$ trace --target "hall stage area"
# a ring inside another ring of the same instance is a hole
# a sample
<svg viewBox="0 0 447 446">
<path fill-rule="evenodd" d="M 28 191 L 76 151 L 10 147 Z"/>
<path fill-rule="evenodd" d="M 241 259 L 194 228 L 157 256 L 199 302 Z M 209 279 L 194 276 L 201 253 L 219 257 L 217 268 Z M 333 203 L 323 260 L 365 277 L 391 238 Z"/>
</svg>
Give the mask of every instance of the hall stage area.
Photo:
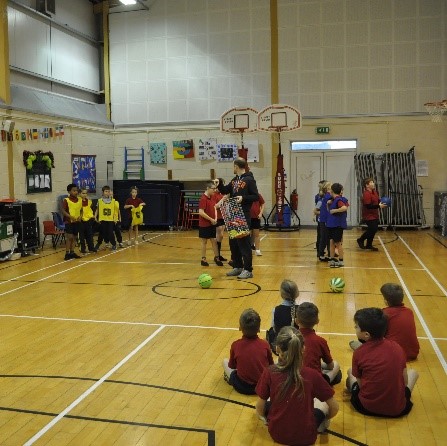
<svg viewBox="0 0 447 446">
<path fill-rule="evenodd" d="M 0 263 L 0 317 L 2 328 L 0 391 L 0 445 L 74 445 L 274 445 L 266 428 L 254 413 L 255 396 L 238 395 L 223 379 L 222 359 L 228 356 L 231 343 L 240 337 L 237 318 L 244 309 L 252 307 L 260 313 L 262 320 L 261 338 L 270 326 L 272 308 L 280 303 L 279 286 L 284 277 L 296 281 L 301 292 L 297 302 L 312 301 L 320 308 L 320 321 L 317 331 L 328 340 L 333 356 L 341 365 L 344 379 L 353 355 L 348 344 L 354 337 L 353 315 L 358 308 L 384 305 L 379 286 L 386 282 L 400 283 L 405 289 L 405 304 L 414 311 L 421 350 L 418 359 L 410 364 L 420 375 L 413 393 L 414 408 L 409 415 L 400 419 L 385 419 L 363 416 L 355 412 L 343 390 L 344 380 L 334 387 L 341 412 L 333 419 L 328 433 L 318 436 L 317 445 L 446 445 L 447 367 L 447 290 L 447 240 L 434 231 L 379 231 L 376 242 L 380 252 L 361 251 L 356 245 L 360 229 L 345 231 L 345 268 L 335 269 L 317 261 L 314 229 L 303 229 L 297 232 L 261 232 L 261 256 L 254 256 L 254 278 L 247 280 L 225 277 L 230 266 L 200 266 L 200 248 L 197 230 L 145 232 L 139 244 L 115 251 L 104 250 L 78 260 L 64 261 L 64 249 L 47 247 L 37 255 Z M 340 276 L 347 282 L 343 293 L 331 293 L 328 280 Z M 200 289 L 196 279 L 204 271 L 212 275 L 212 288 Z M 223 239 L 223 256 L 229 258 L 228 239 Z"/>
</svg>

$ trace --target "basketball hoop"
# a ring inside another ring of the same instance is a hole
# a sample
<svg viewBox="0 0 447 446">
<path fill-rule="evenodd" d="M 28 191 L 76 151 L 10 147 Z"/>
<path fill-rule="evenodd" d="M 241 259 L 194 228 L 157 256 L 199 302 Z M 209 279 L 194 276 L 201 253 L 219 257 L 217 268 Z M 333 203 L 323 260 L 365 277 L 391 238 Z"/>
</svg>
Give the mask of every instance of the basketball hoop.
<svg viewBox="0 0 447 446">
<path fill-rule="evenodd" d="M 241 133 L 255 132 L 257 129 L 257 121 L 258 111 L 250 107 L 235 107 L 230 109 L 223 113 L 220 119 L 221 131 L 229 133 Z"/>
<path fill-rule="evenodd" d="M 430 114 L 432 122 L 433 122 L 437 123 L 442 122 L 442 118 L 443 114 L 447 113 L 447 99 L 444 99 L 446 100 L 435 102 L 428 102 L 424 104 L 424 106 L 428 113 Z"/>
<path fill-rule="evenodd" d="M 221 132 L 230 133 L 240 133 L 241 147 L 238 151 L 238 155 L 247 161 L 248 151 L 244 146 L 244 133 L 254 132 L 257 131 L 257 125 L 258 111 L 250 107 L 235 107 L 223 113 L 220 119 Z"/>
<path fill-rule="evenodd" d="M 284 165 L 281 144 L 281 132 L 289 132 L 301 128 L 301 116 L 299 111 L 295 108 L 291 106 L 282 104 L 273 104 L 260 111 L 258 115 L 258 130 L 272 133 L 274 142 L 278 143 L 277 165 L 275 179 L 275 189 L 276 201 L 270 213 L 267 218 L 267 223 L 275 209 L 276 213 L 277 228 L 281 230 L 284 225 L 284 210 L 287 202 L 291 210 L 290 204 L 285 194 L 285 184 Z M 295 210 L 292 211 L 300 223 L 300 220 Z M 298 231 L 299 225 L 292 228 Z M 265 229 L 270 229 L 266 223 Z"/>
</svg>

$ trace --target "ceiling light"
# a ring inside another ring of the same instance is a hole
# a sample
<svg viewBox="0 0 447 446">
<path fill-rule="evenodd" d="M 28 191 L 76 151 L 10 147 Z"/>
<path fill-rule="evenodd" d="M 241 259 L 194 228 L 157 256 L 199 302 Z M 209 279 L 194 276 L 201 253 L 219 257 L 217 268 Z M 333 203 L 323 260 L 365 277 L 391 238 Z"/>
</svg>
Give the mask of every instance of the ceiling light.
<svg viewBox="0 0 447 446">
<path fill-rule="evenodd" d="M 120 0 L 121 3 L 125 5 L 132 5 L 136 4 L 136 0 Z"/>
</svg>

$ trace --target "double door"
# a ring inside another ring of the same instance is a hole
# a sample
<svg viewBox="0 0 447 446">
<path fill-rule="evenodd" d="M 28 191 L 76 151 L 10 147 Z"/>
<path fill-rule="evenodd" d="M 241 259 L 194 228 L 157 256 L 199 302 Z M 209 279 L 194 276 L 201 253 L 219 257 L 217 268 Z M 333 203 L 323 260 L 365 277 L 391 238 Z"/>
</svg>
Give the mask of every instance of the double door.
<svg viewBox="0 0 447 446">
<path fill-rule="evenodd" d="M 349 226 L 357 224 L 357 190 L 355 177 L 354 162 L 355 150 L 345 150 L 317 151 L 313 150 L 311 151 L 299 151 L 291 153 L 291 189 L 296 188 L 299 195 L 298 214 L 301 221 L 301 225 L 308 226 L 317 224 L 313 221 L 313 210 L 315 207 L 315 196 L 318 192 L 318 182 L 323 179 L 335 183 L 339 183 L 343 185 L 344 189 L 343 195 L 347 198 L 350 204 L 348 209 L 347 222 Z"/>
</svg>

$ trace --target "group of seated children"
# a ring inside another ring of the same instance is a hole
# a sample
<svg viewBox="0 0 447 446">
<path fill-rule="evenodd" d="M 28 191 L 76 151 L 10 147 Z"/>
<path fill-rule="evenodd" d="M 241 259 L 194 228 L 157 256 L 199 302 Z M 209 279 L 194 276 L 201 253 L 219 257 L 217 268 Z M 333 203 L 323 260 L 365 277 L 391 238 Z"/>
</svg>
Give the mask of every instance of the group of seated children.
<svg viewBox="0 0 447 446">
<path fill-rule="evenodd" d="M 121 222 L 121 214 L 118 201 L 113 198 L 113 192 L 109 186 L 103 186 L 102 191 L 102 197 L 98 199 L 96 210 L 92 210 L 92 201 L 88 197 L 88 191 L 84 188 L 80 188 L 80 198 L 78 198 L 78 187 L 74 184 L 69 184 L 67 188 L 68 196 L 62 201 L 62 212 L 65 225 L 66 249 L 64 260 L 76 259 L 81 257 L 74 250 L 79 238 L 80 252 L 85 255 L 87 247 L 89 253 L 97 252 L 103 242 L 110 244 L 112 250 L 116 250 L 117 246 L 124 247 L 120 226 Z M 124 208 L 129 210 L 131 221 L 128 244 L 138 244 L 138 225 L 142 224 L 142 208 L 145 204 L 137 195 L 137 188 L 133 187 L 130 192 L 130 196 L 126 201 Z M 99 233 L 96 245 L 93 240 L 93 222 L 99 222 Z"/>
<path fill-rule="evenodd" d="M 299 293 L 296 283 L 290 280 L 283 280 L 280 289 L 282 303 L 273 309 L 272 326 L 267 332 L 267 342 L 259 338 L 261 319 L 258 313 L 252 308 L 243 311 L 239 320 L 239 328 L 243 336 L 231 345 L 230 358 L 223 360 L 224 378 L 238 392 L 249 395 L 257 394 L 256 412 L 260 419 L 268 425 L 269 432 L 274 441 L 283 444 L 305 445 L 314 444 L 318 432 L 323 432 L 329 425 L 329 420 L 337 414 L 339 407 L 331 386 L 341 381 L 340 366 L 332 357 L 326 340 L 315 333 L 314 326 L 319 323 L 318 308 L 312 302 L 295 303 Z M 354 351 L 346 382 L 352 406 L 361 414 L 383 417 L 398 417 L 408 414 L 412 407 L 411 392 L 418 378 L 417 371 L 406 368 L 406 360 L 416 359 L 419 350 L 413 313 L 403 305 L 403 289 L 397 284 L 385 284 L 380 288 L 388 307 L 383 310 L 376 308 L 359 309 L 354 316 L 355 330 L 360 343 Z M 273 362 L 272 350 L 278 357 L 277 364 Z"/>
</svg>

